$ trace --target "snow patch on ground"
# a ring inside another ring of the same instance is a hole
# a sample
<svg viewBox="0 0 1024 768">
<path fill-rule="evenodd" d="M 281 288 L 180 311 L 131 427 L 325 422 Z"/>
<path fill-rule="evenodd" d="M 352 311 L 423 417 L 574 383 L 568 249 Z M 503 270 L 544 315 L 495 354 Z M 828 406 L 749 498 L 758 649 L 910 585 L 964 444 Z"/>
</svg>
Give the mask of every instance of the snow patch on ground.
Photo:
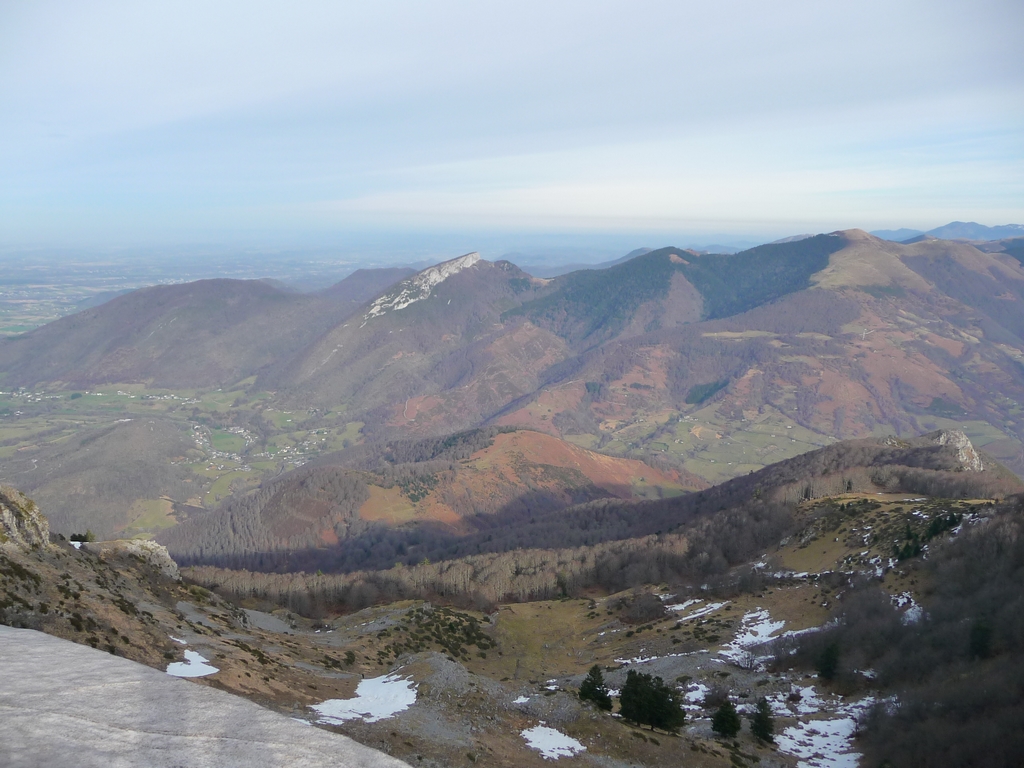
<svg viewBox="0 0 1024 768">
<path fill-rule="evenodd" d="M 701 599 L 690 599 L 680 604 L 669 605 L 665 607 L 668 610 L 679 612 L 684 610 L 693 605 L 703 602 Z"/>
<path fill-rule="evenodd" d="M 917 604 L 910 592 L 904 592 L 898 595 L 893 595 L 891 599 L 897 608 L 906 608 L 901 620 L 905 624 L 913 624 L 919 622 L 923 615 L 923 610 L 921 606 Z"/>
<path fill-rule="evenodd" d="M 179 677 L 201 677 L 219 672 L 219 669 L 209 664 L 207 659 L 195 651 L 190 651 L 186 650 L 184 653 L 186 661 L 182 662 L 174 662 L 168 665 L 166 671 L 168 675 Z"/>
<path fill-rule="evenodd" d="M 521 695 L 512 702 L 514 704 L 524 704 L 530 701 L 529 697 Z"/>
<path fill-rule="evenodd" d="M 480 261 L 480 255 L 474 252 L 429 268 L 401 283 L 398 290 L 380 297 L 374 301 L 363 318 L 363 327 L 371 319 L 381 316 L 387 312 L 401 310 L 418 301 L 429 298 L 433 288 L 448 278 Z"/>
<path fill-rule="evenodd" d="M 661 657 L 655 656 L 639 656 L 632 658 L 615 658 L 614 661 L 619 664 L 623 665 L 632 664 L 632 665 L 645 663 L 657 660 Z"/>
<path fill-rule="evenodd" d="M 719 651 L 719 655 L 741 666 L 752 666 L 760 668 L 770 656 L 757 657 L 749 649 L 767 642 L 777 632 L 785 625 L 785 621 L 772 621 L 768 610 L 759 608 L 744 615 L 741 621 L 741 625 L 734 638 L 723 650 Z"/>
<path fill-rule="evenodd" d="M 785 638 L 797 637 L 802 635 L 821 631 L 822 627 L 810 627 L 800 630 L 789 630 L 778 637 Z"/>
<path fill-rule="evenodd" d="M 844 703 L 841 696 L 830 697 L 826 700 L 818 695 L 812 686 L 801 688 L 794 687 L 794 693 L 800 693 L 799 702 L 784 702 L 781 695 L 769 699 L 775 715 L 790 716 L 794 707 L 799 715 L 834 715 L 830 718 L 804 721 L 785 729 L 775 740 L 779 749 L 799 758 L 798 767 L 803 768 L 857 768 L 860 756 L 853 748 L 853 737 L 856 731 L 858 718 L 876 702 L 873 697 L 866 697 L 856 702 Z"/>
<path fill-rule="evenodd" d="M 910 592 L 904 592 L 897 595 L 893 595 L 891 599 L 893 603 L 897 608 L 901 608 L 905 606 L 910 606 L 914 604 L 914 600 Z"/>
<path fill-rule="evenodd" d="M 569 757 L 586 750 L 585 746 L 577 740 L 549 727 L 541 725 L 521 731 L 521 734 L 531 748 L 539 750 L 545 759 L 557 759 L 561 757 Z"/>
<path fill-rule="evenodd" d="M 860 754 L 852 750 L 851 741 L 856 728 L 856 721 L 852 718 L 840 718 L 832 720 L 818 720 L 799 724 L 786 729 L 775 738 L 779 749 L 799 758 L 798 767 L 803 768 L 858 768 Z"/>
<path fill-rule="evenodd" d="M 380 677 L 362 680 L 357 687 L 355 697 L 350 699 L 331 699 L 310 707 L 319 714 L 317 722 L 336 725 L 352 719 L 361 719 L 368 723 L 376 722 L 393 716 L 409 708 L 416 700 L 417 695 L 414 681 L 395 675 L 388 675 Z"/>
<path fill-rule="evenodd" d="M 690 614 L 678 619 L 679 622 L 687 621 L 705 616 L 722 608 L 728 604 L 728 601 L 724 602 L 716 603 L 711 603 L 697 610 Z M 681 605 L 686 606 L 692 601 L 687 601 L 688 602 Z"/>
<path fill-rule="evenodd" d="M 703 708 L 703 703 L 710 689 L 706 685 L 699 683 L 691 683 L 684 695 L 684 701 L 683 708 L 688 711 L 701 711 Z"/>
<path fill-rule="evenodd" d="M 796 704 L 797 713 L 803 715 L 816 714 L 824 708 L 825 703 L 817 694 L 813 686 L 809 686 L 797 689 L 801 699 Z"/>
</svg>

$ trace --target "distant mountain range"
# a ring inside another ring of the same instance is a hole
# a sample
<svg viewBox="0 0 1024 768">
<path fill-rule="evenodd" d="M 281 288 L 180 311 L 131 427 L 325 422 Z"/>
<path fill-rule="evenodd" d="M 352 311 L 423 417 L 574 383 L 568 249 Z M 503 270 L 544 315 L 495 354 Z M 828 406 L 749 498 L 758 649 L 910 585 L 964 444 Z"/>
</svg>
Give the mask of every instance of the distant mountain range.
<svg viewBox="0 0 1024 768">
<path fill-rule="evenodd" d="M 217 279 L 151 287 L 125 293 L 17 337 L 0 347 L 0 382 L 15 386 L 32 381 L 67 382 L 73 388 L 109 382 L 153 382 L 162 387 L 208 387 L 245 377 L 314 341 L 317 336 L 338 324 L 369 299 L 413 271 L 406 269 L 359 269 L 334 286 L 316 294 L 300 294 L 263 280 Z"/>
<path fill-rule="evenodd" d="M 239 461 L 268 472 L 274 451 L 341 442 L 373 444 L 490 426 L 529 427 L 593 451 L 657 462 L 659 467 L 717 483 L 838 440 L 964 426 L 984 449 L 1024 475 L 1024 267 L 1010 245 L 930 239 L 905 246 L 851 230 L 764 245 L 738 253 L 713 255 L 672 247 L 638 252 L 618 263 L 544 279 L 528 274 L 509 261 L 489 262 L 473 252 L 414 274 L 381 270 L 356 273 L 322 294 L 289 294 L 263 282 L 223 280 L 142 289 L 0 343 L 0 387 L 64 392 L 101 386 L 221 389 L 237 393 L 216 407 L 147 412 L 145 420 L 105 426 L 102 436 L 94 418 L 77 428 L 61 415 L 49 420 L 51 439 L 28 442 L 13 431 L 0 448 L 0 473 L 47 502 L 54 520 L 69 526 L 95 505 L 61 501 L 69 487 L 123 494 L 122 511 L 133 503 L 128 476 L 170 456 L 191 456 L 182 429 L 247 429 L 249 444 L 239 438 Z M 145 498 L 189 499 L 182 483 L 192 478 L 193 495 L 210 484 L 180 462 L 145 484 Z M 131 430 L 132 450 L 113 468 L 89 458 L 118 448 Z M 237 473 L 240 486 L 259 476 Z M 228 495 L 226 480 L 215 495 Z"/>
<path fill-rule="evenodd" d="M 940 239 L 986 241 L 1024 237 L 1024 225 L 1016 224 L 1011 224 L 999 226 L 987 226 L 972 222 L 952 222 L 946 225 L 925 232 L 919 230 L 904 228 L 893 230 L 878 230 L 870 233 L 885 240 L 902 242 L 925 235 Z"/>
<path fill-rule="evenodd" d="M 593 264 L 581 263 L 574 263 L 549 267 L 541 266 L 531 266 L 526 269 L 532 276 L 543 278 L 552 278 L 576 271 L 590 269 L 604 269 L 622 263 L 640 255 L 650 252 L 651 248 L 639 248 L 628 253 L 624 256 L 616 259 Z"/>
</svg>

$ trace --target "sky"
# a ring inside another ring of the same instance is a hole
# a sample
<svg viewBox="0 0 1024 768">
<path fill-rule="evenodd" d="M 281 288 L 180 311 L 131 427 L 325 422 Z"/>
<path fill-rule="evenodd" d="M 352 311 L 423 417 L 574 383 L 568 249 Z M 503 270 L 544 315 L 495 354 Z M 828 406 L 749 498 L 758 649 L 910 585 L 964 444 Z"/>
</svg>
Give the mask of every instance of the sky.
<svg viewBox="0 0 1024 768">
<path fill-rule="evenodd" d="M 617 247 L 767 237 L 854 227 L 927 229 L 958 219 L 990 224 L 1024 223 L 1024 4 L 1017 0 L 860 0 L 856 3 L 735 1 L 427 2 L 59 2 L 0 2 L 0 247 L 156 247 L 193 243 L 246 247 L 391 247 L 420 238 L 469 251 L 477 240 L 495 245 L 615 241 Z"/>
</svg>

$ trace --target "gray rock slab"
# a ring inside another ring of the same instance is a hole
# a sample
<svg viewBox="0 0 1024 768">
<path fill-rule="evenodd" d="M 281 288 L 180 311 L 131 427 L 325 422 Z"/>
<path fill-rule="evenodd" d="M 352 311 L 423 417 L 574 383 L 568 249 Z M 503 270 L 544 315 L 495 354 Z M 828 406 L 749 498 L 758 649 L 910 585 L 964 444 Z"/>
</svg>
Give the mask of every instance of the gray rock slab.
<svg viewBox="0 0 1024 768">
<path fill-rule="evenodd" d="M 265 631 L 286 634 L 293 632 L 289 624 L 277 617 L 271 614 L 255 610 L 245 609 L 247 615 L 251 624 L 256 627 Z"/>
<path fill-rule="evenodd" d="M 406 763 L 341 736 L 299 722 L 232 694 L 169 676 L 159 670 L 38 632 L 0 626 L 0 766 L 7 768 L 75 768 L 139 766 L 150 768 L 244 768 L 283 767 L 406 768 Z"/>
</svg>

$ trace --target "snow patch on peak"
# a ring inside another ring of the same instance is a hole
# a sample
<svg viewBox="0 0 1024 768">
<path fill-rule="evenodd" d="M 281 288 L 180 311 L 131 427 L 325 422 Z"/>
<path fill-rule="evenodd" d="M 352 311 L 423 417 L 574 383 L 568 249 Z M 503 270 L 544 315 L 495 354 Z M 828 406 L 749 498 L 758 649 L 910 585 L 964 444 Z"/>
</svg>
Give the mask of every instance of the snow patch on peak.
<svg viewBox="0 0 1024 768">
<path fill-rule="evenodd" d="M 479 253 L 473 252 L 426 269 L 401 283 L 395 291 L 384 295 L 375 300 L 363 318 L 362 328 L 371 319 L 381 316 L 390 311 L 401 310 L 418 301 L 428 298 L 434 288 L 448 278 L 474 265 L 481 260 Z"/>
</svg>

